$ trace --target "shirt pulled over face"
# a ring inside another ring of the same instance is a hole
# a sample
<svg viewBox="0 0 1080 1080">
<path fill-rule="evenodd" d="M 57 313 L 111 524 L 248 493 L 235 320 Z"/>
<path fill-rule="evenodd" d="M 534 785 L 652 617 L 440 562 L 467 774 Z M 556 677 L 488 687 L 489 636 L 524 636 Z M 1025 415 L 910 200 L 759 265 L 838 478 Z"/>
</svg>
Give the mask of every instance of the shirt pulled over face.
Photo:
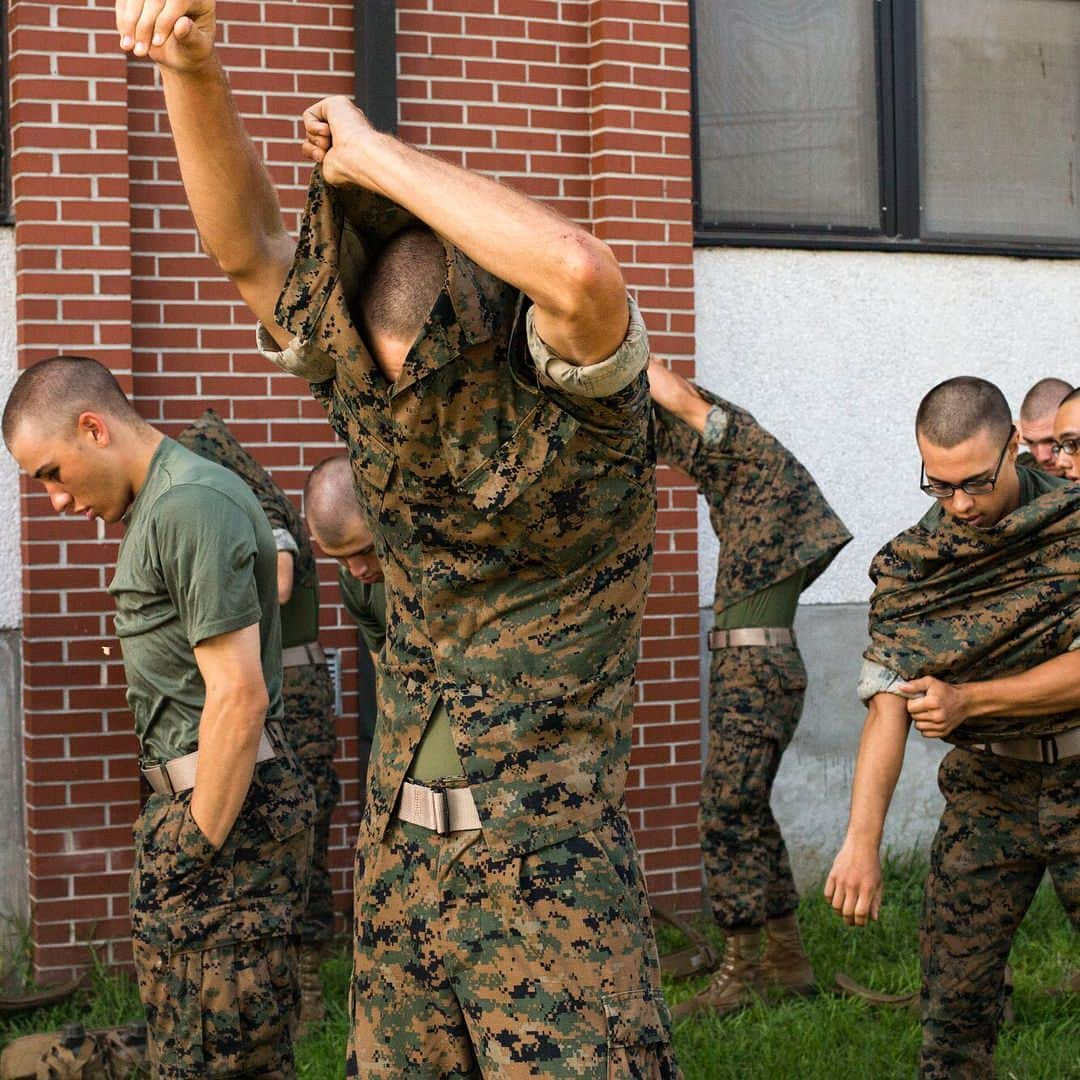
<svg viewBox="0 0 1080 1080">
<path fill-rule="evenodd" d="M 144 484 L 125 519 L 126 530 L 109 590 L 116 602 L 116 630 L 121 644 L 128 687 L 127 696 L 144 762 L 165 761 L 195 750 L 206 691 L 193 649 L 205 640 L 258 624 L 263 672 L 270 698 L 267 719 L 281 718 L 281 640 L 276 581 L 276 548 L 270 527 L 254 495 L 238 476 L 165 438 L 157 448 Z"/>
</svg>

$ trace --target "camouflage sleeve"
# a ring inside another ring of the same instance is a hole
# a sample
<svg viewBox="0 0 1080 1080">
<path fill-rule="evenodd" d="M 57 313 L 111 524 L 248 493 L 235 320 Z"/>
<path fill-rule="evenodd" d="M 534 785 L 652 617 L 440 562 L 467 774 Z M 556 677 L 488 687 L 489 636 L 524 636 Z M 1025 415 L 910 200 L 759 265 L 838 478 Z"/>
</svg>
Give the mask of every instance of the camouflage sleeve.
<svg viewBox="0 0 1080 1080">
<path fill-rule="evenodd" d="M 275 527 L 272 530 L 274 537 L 276 547 L 279 552 L 289 552 L 295 555 L 299 554 L 299 548 L 295 539 L 287 529 Z"/>
<path fill-rule="evenodd" d="M 864 705 L 868 705 L 871 699 L 879 693 L 892 693 L 902 697 L 907 697 L 896 688 L 905 679 L 895 672 L 874 661 L 864 658 L 857 686 L 858 696 Z"/>
<path fill-rule="evenodd" d="M 327 353 L 295 337 L 284 350 L 279 349 L 272 336 L 260 322 L 256 330 L 257 349 L 263 357 L 287 373 L 293 374 L 305 379 L 311 383 L 320 383 L 333 377 L 335 370 L 335 362 Z"/>
<path fill-rule="evenodd" d="M 704 446 L 711 449 L 718 448 L 723 444 L 729 424 L 729 413 L 718 405 L 714 405 L 710 409 L 706 419 L 702 440 Z"/>
<path fill-rule="evenodd" d="M 534 325 L 534 308 L 530 306 L 526 315 L 526 325 L 528 345 L 542 384 L 576 397 L 595 398 L 609 397 L 626 388 L 647 366 L 649 355 L 648 336 L 636 302 L 628 294 L 629 312 L 629 325 L 623 342 L 610 357 L 589 365 L 574 365 L 562 358 L 541 339 Z"/>
</svg>

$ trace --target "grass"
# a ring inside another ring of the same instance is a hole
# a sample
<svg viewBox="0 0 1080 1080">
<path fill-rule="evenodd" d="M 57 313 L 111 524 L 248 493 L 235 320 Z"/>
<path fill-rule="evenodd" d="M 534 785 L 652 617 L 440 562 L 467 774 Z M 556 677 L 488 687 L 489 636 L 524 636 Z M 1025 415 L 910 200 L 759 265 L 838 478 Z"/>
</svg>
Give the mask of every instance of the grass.
<svg viewBox="0 0 1080 1080">
<path fill-rule="evenodd" d="M 911 1015 L 872 1008 L 861 1002 L 824 993 L 816 998 L 758 1006 L 723 1020 L 699 1018 L 676 1025 L 676 1047 L 686 1080 L 888 1080 L 914 1076 L 919 1040 L 918 1021 Z M 1051 887 L 1043 884 L 1015 942 L 1012 955 L 1017 1023 L 1001 1033 L 996 1060 L 999 1080 L 1080 1080 L 1080 1001 L 1075 997 L 1049 998 L 1041 992 L 1080 964 L 1080 945 Z M 916 989 L 919 981 L 917 955 L 918 923 L 925 863 L 910 857 L 886 862 L 887 892 L 881 922 L 865 930 L 848 930 L 825 904 L 818 889 L 808 893 L 799 909 L 804 936 L 822 987 L 830 987 L 839 970 L 877 989 L 899 993 Z M 76 1020 L 90 1026 L 107 1026 L 136 1018 L 140 1011 L 133 981 L 95 965 L 87 998 L 17 1018 L 0 1018 L 0 1044 L 23 1032 L 48 1030 Z M 303 1080 L 333 1080 L 344 1076 L 344 1051 L 348 1028 L 346 1005 L 350 960 L 345 946 L 322 966 L 328 1018 L 297 1045 L 298 1073 Z M 706 978 L 665 986 L 669 1003 L 676 1003 L 703 986 Z M 661 950 L 677 946 L 677 936 L 665 928 L 661 934 Z"/>
</svg>

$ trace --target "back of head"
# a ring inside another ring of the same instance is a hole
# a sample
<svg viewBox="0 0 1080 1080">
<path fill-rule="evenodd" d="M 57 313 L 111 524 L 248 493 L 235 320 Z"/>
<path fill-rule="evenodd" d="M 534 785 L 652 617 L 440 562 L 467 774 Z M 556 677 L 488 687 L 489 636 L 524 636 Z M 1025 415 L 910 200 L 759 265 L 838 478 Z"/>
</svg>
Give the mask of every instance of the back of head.
<svg viewBox="0 0 1080 1080">
<path fill-rule="evenodd" d="M 358 532 L 370 533 L 364 510 L 358 502 L 353 483 L 352 469 L 347 455 L 339 455 L 324 460 L 313 469 L 306 482 L 304 496 L 305 514 L 309 530 L 321 546 L 335 551 L 350 546 L 354 541 Z"/>
<path fill-rule="evenodd" d="M 88 411 L 106 415 L 115 420 L 129 424 L 141 424 L 142 420 L 129 402 L 112 373 L 102 364 L 88 357 L 59 355 L 41 361 L 24 370 L 12 389 L 3 412 L 2 431 L 4 441 L 9 448 L 17 431 L 23 423 L 32 422 L 40 429 L 51 433 L 74 432 L 79 416 Z"/>
<path fill-rule="evenodd" d="M 1023 400 L 1020 411 L 1020 419 L 1026 421 L 1034 421 L 1046 416 L 1051 416 L 1072 390 L 1071 384 L 1056 378 L 1045 378 L 1033 385 L 1028 391 Z"/>
<path fill-rule="evenodd" d="M 445 282 L 447 272 L 445 251 L 439 239 L 428 228 L 416 227 L 404 230 L 393 237 L 378 254 L 364 279 L 359 299 L 360 316 L 367 339 L 388 338 L 411 345 L 426 320 Z"/>
<path fill-rule="evenodd" d="M 961 376 L 941 382 L 927 393 L 920 404 L 916 419 L 916 435 L 937 447 L 949 449 L 971 438 L 981 431 L 987 430 L 995 440 L 1005 440 L 1013 426 L 1012 415 L 1004 395 L 994 384 L 977 377 Z"/>
</svg>

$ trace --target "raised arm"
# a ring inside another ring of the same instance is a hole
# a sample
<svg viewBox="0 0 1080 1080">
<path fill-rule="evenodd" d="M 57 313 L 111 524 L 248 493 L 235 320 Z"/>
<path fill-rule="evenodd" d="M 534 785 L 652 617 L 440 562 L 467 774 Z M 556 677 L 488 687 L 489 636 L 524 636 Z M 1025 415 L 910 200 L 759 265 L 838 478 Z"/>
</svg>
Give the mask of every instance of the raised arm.
<svg viewBox="0 0 1080 1080">
<path fill-rule="evenodd" d="M 847 924 L 861 926 L 878 918 L 883 894 L 880 849 L 886 815 L 902 767 L 909 724 L 905 698 L 889 693 L 879 693 L 871 699 L 859 747 L 853 781 L 849 823 L 843 846 L 835 859 L 825 886 L 825 897 Z"/>
<path fill-rule="evenodd" d="M 529 296 L 535 303 L 535 326 L 543 341 L 569 363 L 581 365 L 601 361 L 616 351 L 627 332 L 629 316 L 625 285 L 619 266 L 607 245 L 556 212 L 503 185 L 425 154 L 393 137 L 377 132 L 348 97 L 331 97 L 317 103 L 304 114 L 306 137 L 304 152 L 323 167 L 324 178 L 332 185 L 353 184 L 380 192 L 408 210 L 484 268 Z"/>
<path fill-rule="evenodd" d="M 206 696 L 199 727 L 199 758 L 191 806 L 192 818 L 215 848 L 224 843 L 241 809 L 251 781 L 268 703 L 260 655 L 259 624 L 254 624 L 246 628 L 207 639 L 194 648 L 195 659 L 206 687 Z"/>
<path fill-rule="evenodd" d="M 671 370 L 655 357 L 651 357 L 648 370 L 651 397 L 655 403 L 674 415 L 699 432 L 704 434 L 707 417 L 712 406 L 698 394 L 692 385 L 684 378 Z"/>
<path fill-rule="evenodd" d="M 241 122 L 224 71 L 214 51 L 215 0 L 117 0 L 116 13 L 122 48 L 138 56 L 149 56 L 159 67 L 184 186 L 205 250 L 236 285 L 247 305 L 283 348 L 290 337 L 274 326 L 274 308 L 291 261 L 295 244 L 285 230 L 275 190 L 265 167 Z"/>
</svg>

